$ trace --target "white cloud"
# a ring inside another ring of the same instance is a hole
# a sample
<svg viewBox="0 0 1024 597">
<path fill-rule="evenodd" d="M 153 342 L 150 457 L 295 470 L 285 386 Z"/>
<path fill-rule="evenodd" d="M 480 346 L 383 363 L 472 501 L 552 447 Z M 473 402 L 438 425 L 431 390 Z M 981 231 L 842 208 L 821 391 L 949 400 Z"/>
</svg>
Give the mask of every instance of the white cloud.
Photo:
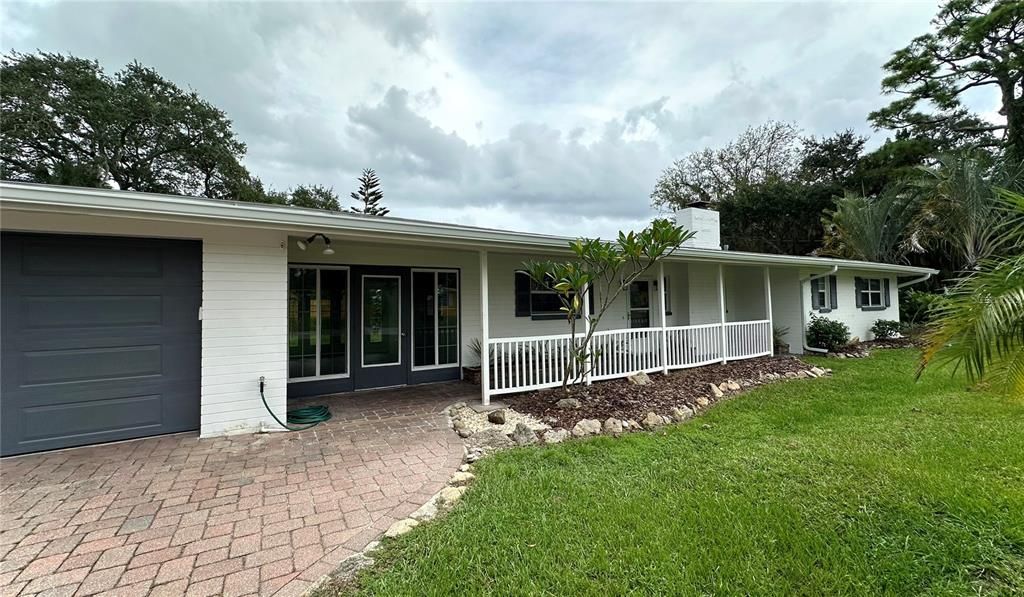
<svg viewBox="0 0 1024 597">
<path fill-rule="evenodd" d="M 1 5 L 3 44 L 18 51 L 58 51 L 98 59 L 111 73 L 135 58 L 182 85 L 190 86 L 228 113 L 248 147 L 247 166 L 278 189 L 306 182 L 331 185 L 345 198 L 361 168 L 377 168 L 393 215 L 553 233 L 608 235 L 618 229 L 639 226 L 653 216 L 647 196 L 661 170 L 684 152 L 728 140 L 748 126 L 775 119 L 795 122 L 809 133 L 822 135 L 850 127 L 867 134 L 866 114 L 885 102 L 879 95 L 880 67 L 891 52 L 925 30 L 935 7 L 929 3 L 490 4 L 164 3 L 8 3 Z"/>
</svg>

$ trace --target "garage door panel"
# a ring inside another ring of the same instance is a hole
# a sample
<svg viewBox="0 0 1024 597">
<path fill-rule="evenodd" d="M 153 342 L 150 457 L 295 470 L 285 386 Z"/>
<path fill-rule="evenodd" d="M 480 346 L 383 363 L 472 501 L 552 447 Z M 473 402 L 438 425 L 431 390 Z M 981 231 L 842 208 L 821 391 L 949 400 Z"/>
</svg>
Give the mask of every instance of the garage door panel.
<svg viewBox="0 0 1024 597">
<path fill-rule="evenodd" d="M 75 349 L 34 351 L 22 353 L 22 385 L 26 386 L 72 382 L 89 382 L 157 375 L 162 374 L 162 347 L 158 344 L 147 345 L 79 348 Z"/>
<path fill-rule="evenodd" d="M 199 423 L 200 349 L 201 246 L 198 242 L 4 233 L 3 238 L 3 274 L 2 385 L 0 450 L 5 455 L 198 429 Z"/>
<path fill-rule="evenodd" d="M 46 442 L 54 443 L 65 442 L 70 439 L 83 440 L 90 444 L 104 439 L 98 439 L 126 432 L 157 429 L 163 425 L 162 397 L 158 395 L 137 395 L 121 398 L 25 407 L 20 414 L 23 442 L 35 443 Z"/>
<path fill-rule="evenodd" d="M 50 239 L 25 242 L 21 260 L 21 274 L 28 276 L 67 276 L 101 278 L 133 277 L 163 278 L 162 249 L 151 241 L 122 240 L 122 242 L 113 242 L 109 239 L 88 240 L 81 237 L 64 237 L 68 239 L 58 243 Z M 66 249 L 70 243 L 74 245 L 73 252 Z"/>
<path fill-rule="evenodd" d="M 163 321 L 163 297 L 159 295 L 137 295 L 133 296 L 117 295 L 104 296 L 90 295 L 70 295 L 68 296 L 27 296 L 22 299 L 22 315 L 20 325 L 22 330 L 45 330 L 55 328 L 103 328 L 132 326 L 161 325 Z"/>
</svg>

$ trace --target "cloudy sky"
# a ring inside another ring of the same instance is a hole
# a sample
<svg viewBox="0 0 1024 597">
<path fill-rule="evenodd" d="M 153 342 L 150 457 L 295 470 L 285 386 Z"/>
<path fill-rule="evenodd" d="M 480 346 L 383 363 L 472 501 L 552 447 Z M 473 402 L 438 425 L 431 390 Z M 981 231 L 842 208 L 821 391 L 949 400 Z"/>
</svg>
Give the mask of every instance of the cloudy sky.
<svg viewBox="0 0 1024 597">
<path fill-rule="evenodd" d="M 642 225 L 654 214 L 647 197 L 660 171 L 686 152 L 727 141 L 748 126 L 772 119 L 796 122 L 805 132 L 822 136 L 848 127 L 882 140 L 865 122 L 866 113 L 886 102 L 879 95 L 880 68 L 891 52 L 925 31 L 936 9 L 934 2 L 761 2 L 543 4 L 539 3 L 359 4 L 317 3 L 7 2 L 0 4 L 0 41 L 5 49 L 57 51 L 100 60 L 110 73 L 136 58 L 182 86 L 190 87 L 227 112 L 248 149 L 247 167 L 278 189 L 302 183 L 324 183 L 347 197 L 361 168 L 376 168 L 393 215 L 540 232 L 600 235 Z"/>
</svg>

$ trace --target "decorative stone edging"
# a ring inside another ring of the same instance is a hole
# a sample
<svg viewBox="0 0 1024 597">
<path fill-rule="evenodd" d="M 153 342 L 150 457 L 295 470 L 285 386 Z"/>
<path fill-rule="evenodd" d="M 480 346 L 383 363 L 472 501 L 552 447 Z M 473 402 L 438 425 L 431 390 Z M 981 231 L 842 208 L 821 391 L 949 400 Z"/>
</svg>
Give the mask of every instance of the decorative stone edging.
<svg viewBox="0 0 1024 597">
<path fill-rule="evenodd" d="M 780 373 L 762 373 L 757 380 L 726 380 L 717 384 L 709 382 L 706 396 L 696 398 L 692 405 L 683 404 L 675 405 L 667 415 L 650 411 L 640 420 L 610 417 L 603 422 L 597 419 L 581 419 L 570 429 L 551 427 L 546 423 L 509 407 L 483 415 L 475 412 L 464 403 L 456 403 L 447 409 L 450 424 L 466 442 L 466 460 L 471 463 L 497 451 L 519 446 L 539 443 L 554 444 L 570 439 L 604 434 L 614 436 L 636 431 L 656 429 L 668 424 L 684 422 L 711 406 L 712 402 L 756 386 L 789 379 L 809 379 L 831 375 L 831 369 L 814 366 L 803 370 Z M 556 407 L 568 409 L 584 408 L 577 398 L 562 398 L 555 403 Z M 638 375 L 629 378 L 630 384 L 647 385 L 651 381 L 645 376 Z M 466 418 L 473 419 L 474 423 L 467 423 Z M 479 421 L 493 421 L 490 425 Z"/>
</svg>

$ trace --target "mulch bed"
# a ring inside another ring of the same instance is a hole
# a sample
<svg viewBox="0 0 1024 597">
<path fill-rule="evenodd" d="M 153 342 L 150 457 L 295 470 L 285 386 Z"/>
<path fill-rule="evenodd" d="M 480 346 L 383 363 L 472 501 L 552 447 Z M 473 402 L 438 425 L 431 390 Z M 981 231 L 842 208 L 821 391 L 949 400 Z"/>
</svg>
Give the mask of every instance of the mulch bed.
<svg viewBox="0 0 1024 597">
<path fill-rule="evenodd" d="M 666 376 L 659 373 L 650 374 L 651 383 L 643 386 L 633 385 L 625 379 L 597 382 L 590 386 L 572 386 L 567 397 L 560 387 L 506 397 L 505 401 L 514 410 L 531 415 L 555 427 L 570 429 L 581 419 L 595 419 L 603 421 L 610 417 L 640 421 L 649 411 L 668 416 L 672 407 L 686 405 L 697 411 L 695 404 L 698 398 L 705 398 L 712 402 L 716 400 L 710 389 L 710 383 L 716 385 L 732 380 L 745 387 L 770 382 L 763 377 L 771 373 L 784 375 L 788 372 L 796 373 L 810 369 L 810 365 L 793 356 L 779 356 L 750 359 L 673 371 Z M 557 408 L 554 403 L 565 397 L 575 398 L 581 402 L 580 408 Z"/>
</svg>

